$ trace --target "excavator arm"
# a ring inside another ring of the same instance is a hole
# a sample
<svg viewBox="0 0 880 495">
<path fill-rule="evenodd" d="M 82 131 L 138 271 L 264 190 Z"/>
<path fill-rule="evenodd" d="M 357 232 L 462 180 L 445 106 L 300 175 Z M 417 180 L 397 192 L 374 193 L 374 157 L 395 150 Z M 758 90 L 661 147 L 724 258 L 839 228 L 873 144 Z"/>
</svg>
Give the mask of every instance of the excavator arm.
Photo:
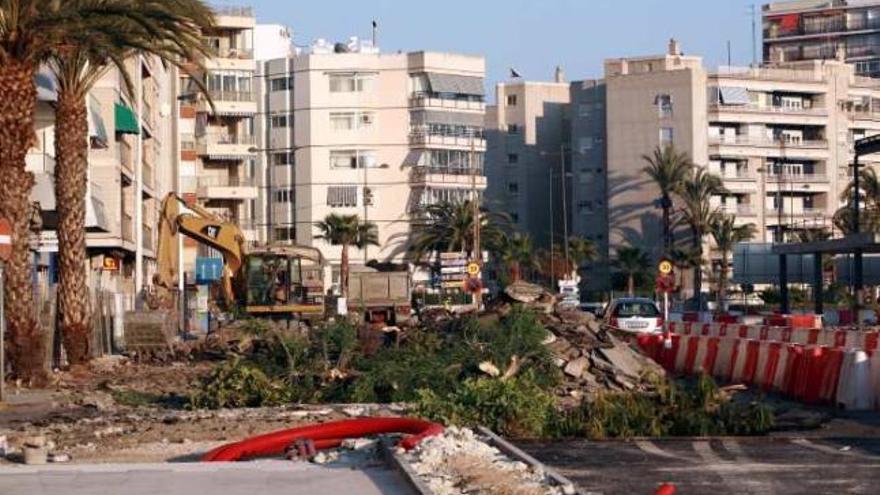
<svg viewBox="0 0 880 495">
<path fill-rule="evenodd" d="M 241 268 L 245 254 L 243 233 L 235 224 L 224 221 L 208 210 L 196 204 L 188 205 L 176 194 L 172 192 L 164 198 L 161 205 L 158 247 L 158 272 L 154 280 L 155 285 L 169 291 L 175 290 L 179 274 L 178 247 L 178 234 L 182 233 L 187 236 L 222 253 L 224 261 L 223 282 L 224 294 L 228 303 L 233 303 L 235 299 L 231 281 Z"/>
</svg>

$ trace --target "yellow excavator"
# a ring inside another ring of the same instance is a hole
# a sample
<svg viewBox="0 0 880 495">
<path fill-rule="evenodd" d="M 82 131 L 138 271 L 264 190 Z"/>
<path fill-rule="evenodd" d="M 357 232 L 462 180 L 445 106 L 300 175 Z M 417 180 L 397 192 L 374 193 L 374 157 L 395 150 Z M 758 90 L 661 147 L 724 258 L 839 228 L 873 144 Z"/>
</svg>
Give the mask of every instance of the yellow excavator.
<svg viewBox="0 0 880 495">
<path fill-rule="evenodd" d="M 175 193 L 169 193 L 162 201 L 159 223 L 158 272 L 153 280 L 156 292 L 152 306 L 168 308 L 172 300 L 171 294 L 176 290 L 179 273 L 178 248 L 178 234 L 181 233 L 196 241 L 219 251 L 223 255 L 224 264 L 221 278 L 224 297 L 227 306 L 237 306 L 249 315 L 313 320 L 323 318 L 325 313 L 323 278 L 324 260 L 319 250 L 307 246 L 287 245 L 258 246 L 246 251 L 247 242 L 240 228 L 233 223 L 225 221 L 198 204 L 188 204 Z"/>
</svg>

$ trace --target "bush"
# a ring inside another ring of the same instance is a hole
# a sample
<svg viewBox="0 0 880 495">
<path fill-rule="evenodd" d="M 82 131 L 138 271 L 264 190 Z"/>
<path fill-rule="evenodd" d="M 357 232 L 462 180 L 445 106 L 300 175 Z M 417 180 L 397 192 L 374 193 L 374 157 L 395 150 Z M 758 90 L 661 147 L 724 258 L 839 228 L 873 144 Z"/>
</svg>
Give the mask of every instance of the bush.
<svg viewBox="0 0 880 495">
<path fill-rule="evenodd" d="M 657 393 L 632 392 L 600 394 L 593 402 L 582 404 L 580 408 L 560 414 L 551 428 L 552 435 L 559 437 L 576 437 L 585 436 L 593 439 L 616 438 L 629 438 L 643 436 L 757 435 L 766 433 L 773 425 L 772 411 L 766 406 L 757 402 L 746 404 L 734 401 L 719 389 L 711 377 L 702 375 L 694 383 L 682 386 L 672 382 L 657 382 Z"/>
<path fill-rule="evenodd" d="M 242 362 L 236 358 L 214 369 L 209 376 L 205 378 L 200 389 L 189 398 L 191 406 L 197 408 L 221 408 L 252 407 L 280 405 L 289 401 L 290 394 L 288 389 L 283 382 L 269 379 L 260 369 Z"/>
<path fill-rule="evenodd" d="M 544 435 L 548 422 L 553 416 L 555 404 L 554 398 L 543 388 L 537 384 L 531 372 L 521 376 L 506 380 L 494 378 L 472 378 L 465 381 L 455 390 L 442 395 L 430 389 L 419 389 L 415 410 L 419 416 L 447 424 L 472 427 L 483 425 L 503 435 L 521 438 L 539 437 Z"/>
</svg>

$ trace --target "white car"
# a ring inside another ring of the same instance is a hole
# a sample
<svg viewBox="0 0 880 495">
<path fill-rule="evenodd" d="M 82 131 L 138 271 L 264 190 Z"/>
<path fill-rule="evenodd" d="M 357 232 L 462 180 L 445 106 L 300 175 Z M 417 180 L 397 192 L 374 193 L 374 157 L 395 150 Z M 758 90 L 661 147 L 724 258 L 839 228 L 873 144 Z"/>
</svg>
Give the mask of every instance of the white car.
<svg viewBox="0 0 880 495">
<path fill-rule="evenodd" d="M 662 333 L 664 320 L 661 312 L 658 306 L 653 300 L 646 298 L 627 297 L 614 300 L 608 307 L 603 316 L 605 323 L 610 327 L 628 332 L 639 333 Z"/>
</svg>

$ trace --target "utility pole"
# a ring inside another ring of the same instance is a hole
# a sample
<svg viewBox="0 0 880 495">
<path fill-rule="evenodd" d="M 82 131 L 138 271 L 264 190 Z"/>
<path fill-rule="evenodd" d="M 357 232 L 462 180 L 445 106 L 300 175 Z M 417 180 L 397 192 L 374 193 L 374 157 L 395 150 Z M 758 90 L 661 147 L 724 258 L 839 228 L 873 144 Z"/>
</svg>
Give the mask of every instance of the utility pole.
<svg viewBox="0 0 880 495">
<path fill-rule="evenodd" d="M 555 292 L 556 281 L 555 274 L 554 238 L 555 237 L 554 220 L 555 214 L 553 204 L 553 171 L 551 165 L 550 170 L 550 175 L 549 180 L 550 184 L 549 191 L 549 210 L 550 216 L 549 220 L 550 234 L 549 238 L 550 256 L 550 267 L 551 289 Z"/>
<path fill-rule="evenodd" d="M 562 201 L 563 223 L 564 237 L 563 241 L 566 269 L 571 268 L 569 243 L 568 222 L 566 181 L 567 171 L 566 173 L 565 150 L 565 145 L 561 143 L 560 148 L 561 182 L 562 186 Z"/>
<path fill-rule="evenodd" d="M 469 157 L 469 161 L 471 176 L 471 188 L 473 227 L 473 259 L 472 261 L 476 263 L 482 268 L 482 258 L 480 232 L 481 222 L 481 218 L 476 185 L 477 169 L 475 161 L 475 137 L 472 132 L 470 143 Z M 475 309 L 478 313 L 482 303 L 482 287 L 479 290 L 475 291 L 473 297 Z"/>
</svg>

